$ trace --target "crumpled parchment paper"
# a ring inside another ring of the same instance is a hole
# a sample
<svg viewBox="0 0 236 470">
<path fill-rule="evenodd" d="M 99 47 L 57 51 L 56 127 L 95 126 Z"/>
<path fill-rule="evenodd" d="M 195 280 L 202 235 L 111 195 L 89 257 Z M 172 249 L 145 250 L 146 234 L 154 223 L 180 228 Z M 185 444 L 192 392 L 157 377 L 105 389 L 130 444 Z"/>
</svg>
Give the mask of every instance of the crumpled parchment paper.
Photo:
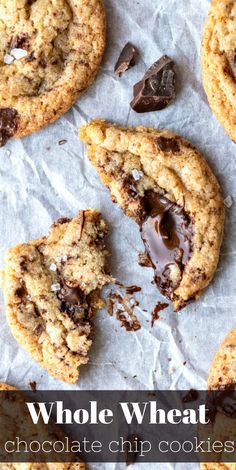
<svg viewBox="0 0 236 470">
<path fill-rule="evenodd" d="M 93 207 L 100 209 L 110 226 L 109 245 L 112 255 L 110 259 L 112 274 L 125 284 L 142 286 L 141 293 L 135 295 L 140 301 L 140 309 L 137 314 L 142 323 L 142 329 L 135 333 L 128 333 L 115 318 L 109 316 L 105 310 L 98 314 L 96 320 L 96 338 L 91 352 L 89 365 L 81 369 L 81 377 L 74 389 L 174 389 L 205 388 L 210 364 L 221 341 L 228 331 L 236 325 L 236 292 L 235 288 L 236 270 L 236 204 L 227 210 L 225 237 L 219 266 L 215 278 L 200 300 L 176 314 L 171 307 L 161 313 L 161 319 L 151 328 L 150 315 L 157 302 L 164 299 L 151 283 L 153 271 L 138 266 L 138 253 L 143 249 L 137 225 L 122 214 L 121 208 L 112 203 L 108 191 L 87 159 L 84 145 L 78 140 L 77 131 L 80 125 L 92 118 L 101 117 L 125 125 L 163 127 L 177 132 L 191 141 L 204 155 L 219 179 L 224 197 L 230 195 L 236 201 L 236 180 L 235 145 L 226 134 L 210 111 L 201 81 L 200 60 L 200 48 L 202 29 L 209 5 L 208 0 L 105 0 L 108 21 L 107 48 L 103 63 L 95 83 L 70 111 L 54 124 L 39 132 L 20 140 L 10 141 L 0 152 L 0 264 L 4 268 L 4 253 L 7 247 L 47 234 L 50 223 L 62 216 L 73 217 L 79 209 Z M 171 106 L 160 112 L 138 115 L 128 106 L 132 98 L 132 86 L 141 78 L 148 67 L 164 53 L 173 58 L 177 63 L 178 85 L 177 99 Z M 39 389 L 68 389 L 73 387 L 50 378 L 46 372 L 34 363 L 13 338 L 6 322 L 1 293 L 1 317 L 0 346 L 1 356 L 0 379 L 21 388 L 28 388 L 30 381 L 35 380 Z M 138 64 L 119 78 L 114 75 L 113 68 L 122 48 L 130 40 L 139 50 Z M 148 464 L 149 469 L 171 470 L 175 465 L 165 464 Z M 111 470 L 124 468 L 123 464 L 102 464 L 103 469 Z M 177 464 L 175 468 L 194 470 L 199 466 L 194 464 Z M 90 468 L 96 470 L 102 467 L 93 463 Z M 58 145 L 64 138 L 66 143 Z"/>
</svg>

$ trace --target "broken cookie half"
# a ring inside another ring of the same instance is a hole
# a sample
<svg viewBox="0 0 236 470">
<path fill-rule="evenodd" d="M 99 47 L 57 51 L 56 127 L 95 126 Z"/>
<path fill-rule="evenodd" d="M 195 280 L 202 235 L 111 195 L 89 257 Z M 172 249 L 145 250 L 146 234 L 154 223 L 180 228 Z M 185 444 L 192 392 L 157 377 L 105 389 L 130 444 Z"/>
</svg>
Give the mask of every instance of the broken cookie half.
<svg viewBox="0 0 236 470">
<path fill-rule="evenodd" d="M 107 233 L 107 224 L 101 217 L 100 213 L 94 210 L 81 211 L 74 219 L 61 219 L 52 225 L 48 236 L 19 245 L 9 250 L 6 257 L 6 266 L 3 276 L 3 285 L 7 319 L 13 334 L 18 341 L 39 364 L 47 369 L 50 375 L 58 379 L 71 383 L 75 383 L 79 376 L 79 367 L 88 362 L 88 353 L 92 343 L 93 326 L 92 321 L 95 311 L 103 305 L 99 295 L 99 290 L 105 285 L 113 280 L 106 272 L 106 258 L 108 254 L 105 245 L 104 238 Z"/>
<path fill-rule="evenodd" d="M 190 301 L 196 299 L 212 279 L 218 263 L 224 228 L 224 207 L 218 182 L 205 160 L 187 141 L 169 131 L 140 128 L 134 129 L 124 129 L 101 120 L 96 120 L 80 128 L 80 137 L 88 145 L 88 156 L 97 169 L 104 183 L 109 187 L 113 200 L 122 206 L 126 214 L 135 220 L 140 225 L 141 235 L 147 252 L 142 258 L 142 264 L 152 266 L 155 271 L 155 280 L 162 294 L 171 300 L 176 311 L 182 308 Z"/>
</svg>

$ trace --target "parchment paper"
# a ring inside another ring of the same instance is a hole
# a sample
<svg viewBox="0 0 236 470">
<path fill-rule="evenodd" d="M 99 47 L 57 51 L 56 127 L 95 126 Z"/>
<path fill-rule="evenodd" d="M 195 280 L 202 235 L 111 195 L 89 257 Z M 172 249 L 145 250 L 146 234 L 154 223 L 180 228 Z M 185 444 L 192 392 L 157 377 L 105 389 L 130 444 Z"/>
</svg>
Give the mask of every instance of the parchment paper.
<svg viewBox="0 0 236 470">
<path fill-rule="evenodd" d="M 124 283 L 142 286 L 142 291 L 138 297 L 141 308 L 137 313 L 142 323 L 142 329 L 136 333 L 128 333 L 115 318 L 110 317 L 105 310 L 98 313 L 96 321 L 96 338 L 90 356 L 90 364 L 82 369 L 81 377 L 74 389 L 186 389 L 192 388 L 204 389 L 211 361 L 222 339 L 232 327 L 236 326 L 236 294 L 235 290 L 236 268 L 236 204 L 227 210 L 225 238 L 218 270 L 214 280 L 200 300 L 176 314 L 169 308 L 161 313 L 162 318 L 151 328 L 150 313 L 158 301 L 163 299 L 151 282 L 153 275 L 152 270 L 139 267 L 137 262 L 138 254 L 143 248 L 137 226 L 123 214 L 120 208 L 112 203 L 109 195 L 87 158 L 84 146 L 77 138 L 77 128 L 91 118 L 100 117 L 126 125 L 146 125 L 174 130 L 190 140 L 205 156 L 221 182 L 224 197 L 230 196 L 236 200 L 236 179 L 235 146 L 210 111 L 202 85 L 199 58 L 202 29 L 209 5 L 208 0 L 105 0 L 108 21 L 107 48 L 103 63 L 95 83 L 70 111 L 54 124 L 39 132 L 20 140 L 10 141 L 0 152 L 0 264 L 4 268 L 4 253 L 7 247 L 47 234 L 50 224 L 59 217 L 66 216 L 73 217 L 80 208 L 99 207 L 110 226 L 109 244 L 112 254 L 110 259 L 112 274 Z M 141 78 L 148 67 L 164 53 L 173 58 L 177 63 L 178 83 L 177 98 L 173 104 L 161 112 L 138 115 L 128 107 L 132 97 L 132 86 Z M 1 293 L 1 319 L 0 342 L 1 358 L 0 379 L 21 388 L 28 388 L 30 380 L 35 380 L 39 389 L 65 389 L 74 388 L 49 377 L 47 373 L 33 362 L 13 338 L 5 320 L 3 301 Z M 113 72 L 114 65 L 122 48 L 130 40 L 139 50 L 139 60 L 136 66 L 118 79 Z M 149 469 L 172 469 L 172 464 L 148 464 Z M 198 465 L 184 464 L 174 468 L 198 469 Z M 106 469 L 125 468 L 121 464 L 116 466 L 107 464 Z M 57 144 L 62 138 L 68 141 L 63 145 Z M 92 469 L 96 470 L 100 465 L 92 465 Z"/>
</svg>

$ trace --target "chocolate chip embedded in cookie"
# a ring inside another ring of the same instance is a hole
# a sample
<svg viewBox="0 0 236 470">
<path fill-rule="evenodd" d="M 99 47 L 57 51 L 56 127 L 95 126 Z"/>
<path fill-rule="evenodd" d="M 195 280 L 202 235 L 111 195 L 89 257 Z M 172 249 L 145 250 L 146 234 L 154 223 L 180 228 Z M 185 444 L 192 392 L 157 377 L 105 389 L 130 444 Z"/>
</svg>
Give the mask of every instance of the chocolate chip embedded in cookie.
<svg viewBox="0 0 236 470">
<path fill-rule="evenodd" d="M 70 383 L 75 383 L 78 378 L 80 365 L 88 363 L 88 353 L 92 343 L 93 326 L 92 321 L 95 312 L 101 305 L 99 290 L 113 279 L 106 272 L 106 260 L 107 252 L 105 247 L 104 238 L 107 232 L 107 226 L 98 211 L 82 211 L 71 221 L 61 219 L 51 227 L 49 236 L 23 244 L 9 250 L 6 259 L 6 266 L 3 276 L 3 286 L 7 319 L 13 334 L 19 342 L 41 366 L 46 368 L 50 374 L 54 377 Z"/>
<path fill-rule="evenodd" d="M 16 133 L 18 125 L 18 114 L 16 110 L 12 108 L 0 108 L 0 147 L 4 145 L 10 137 L 11 138 Z"/>
<path fill-rule="evenodd" d="M 153 266 L 155 273 L 155 280 L 161 292 L 171 300 L 176 311 L 199 296 L 202 290 L 209 284 L 217 267 L 224 226 L 224 206 L 217 180 L 204 159 L 187 141 L 168 131 L 141 128 L 133 129 L 123 129 L 103 121 L 93 121 L 88 125 L 81 127 L 80 136 L 88 145 L 88 155 L 100 174 L 103 181 L 110 189 L 113 199 L 121 205 L 128 216 L 132 217 L 140 226 L 141 235 L 146 248 L 146 264 Z"/>
<path fill-rule="evenodd" d="M 205 26 L 203 35 L 201 57 L 203 84 L 212 110 L 230 137 L 236 142 L 236 43 L 235 39 L 236 19 L 236 0 L 213 0 Z"/>
<path fill-rule="evenodd" d="M 36 0 L 32 2 L 25 0 L 13 2 L 10 9 L 8 0 L 2 0 L 0 7 L 0 76 L 0 145 L 4 144 L 7 138 L 14 137 L 21 137 L 37 130 L 54 121 L 67 111 L 92 82 L 98 69 L 104 51 L 105 41 L 105 17 L 103 0 L 55 0 L 51 2 Z M 6 126 L 2 126 L 1 111 L 7 108 L 17 113 L 17 124 L 9 128 L 11 132 L 6 133 Z"/>
</svg>

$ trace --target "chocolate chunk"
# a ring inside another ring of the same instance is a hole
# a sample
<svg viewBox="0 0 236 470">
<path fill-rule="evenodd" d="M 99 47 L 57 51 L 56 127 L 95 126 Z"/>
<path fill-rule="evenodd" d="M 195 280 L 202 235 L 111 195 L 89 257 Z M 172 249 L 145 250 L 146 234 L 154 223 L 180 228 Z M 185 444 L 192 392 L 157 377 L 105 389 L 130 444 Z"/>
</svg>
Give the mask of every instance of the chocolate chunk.
<svg viewBox="0 0 236 470">
<path fill-rule="evenodd" d="M 61 217 L 63 218 L 59 218 L 55 223 L 54 221 L 53 227 L 63 224 L 67 223 L 71 221 L 71 219 L 65 217 Z"/>
<path fill-rule="evenodd" d="M 11 47 L 14 48 L 24 48 L 28 42 L 29 38 L 29 37 L 28 33 L 20 33 L 13 39 Z"/>
<path fill-rule="evenodd" d="M 74 321 L 78 320 L 79 321 L 83 319 L 86 320 L 91 319 L 92 315 L 91 309 L 89 303 L 88 298 L 82 290 L 78 286 L 74 287 L 67 286 L 66 284 L 62 284 L 61 288 L 57 295 L 61 303 L 61 311 L 62 311 L 73 317 Z"/>
<path fill-rule="evenodd" d="M 148 255 L 155 271 L 155 281 L 159 287 L 160 291 L 167 297 L 172 299 L 173 292 L 177 287 L 181 280 L 183 271 L 192 253 L 192 241 L 193 233 L 192 222 L 190 218 L 183 208 L 172 202 L 165 197 L 151 190 L 145 192 L 144 204 L 146 213 L 146 217 L 141 225 L 141 234 Z M 178 274 L 176 281 L 173 281 L 171 274 L 174 267 Z"/>
<path fill-rule="evenodd" d="M 185 403 L 193 402 L 198 400 L 199 396 L 199 395 L 198 391 L 194 389 L 190 389 L 184 396 L 182 399 L 182 402 Z"/>
<path fill-rule="evenodd" d="M 175 80 L 174 61 L 168 57 L 164 55 L 148 69 L 141 81 L 134 85 L 134 98 L 131 104 L 131 106 L 135 112 L 142 113 L 156 111 L 163 109 L 173 101 L 176 95 L 175 90 Z"/>
<path fill-rule="evenodd" d="M 12 108 L 0 108 L 0 147 L 5 145 L 8 139 L 12 137 L 15 133 L 17 129 L 18 121 L 18 114 L 16 110 Z"/>
<path fill-rule="evenodd" d="M 43 331 L 44 331 L 44 326 L 43 328 L 42 324 L 38 324 L 34 329 L 34 333 L 38 336 L 40 336 Z"/>
<path fill-rule="evenodd" d="M 24 286 L 17 288 L 15 292 L 15 294 L 18 298 L 22 298 L 26 295 L 26 291 Z"/>
<path fill-rule="evenodd" d="M 178 142 L 177 138 L 169 138 L 162 136 L 161 136 L 157 138 L 156 141 L 157 146 L 161 151 L 169 153 L 178 153 L 180 150 L 179 142 Z"/>
<path fill-rule="evenodd" d="M 134 46 L 130 43 L 127 43 L 123 49 L 115 66 L 114 71 L 117 75 L 121 76 L 124 72 L 128 70 L 135 65 L 135 58 L 136 50 Z"/>
</svg>

